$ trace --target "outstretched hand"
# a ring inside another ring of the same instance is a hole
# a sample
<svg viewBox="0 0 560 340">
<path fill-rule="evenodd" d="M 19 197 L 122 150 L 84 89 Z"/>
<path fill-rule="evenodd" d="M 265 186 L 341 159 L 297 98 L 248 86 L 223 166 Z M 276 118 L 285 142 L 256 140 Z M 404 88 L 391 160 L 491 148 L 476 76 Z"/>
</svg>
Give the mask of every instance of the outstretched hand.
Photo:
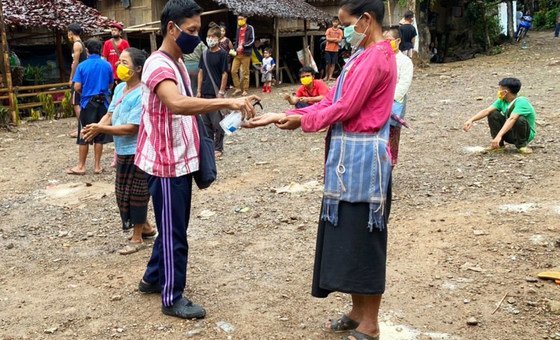
<svg viewBox="0 0 560 340">
<path fill-rule="evenodd" d="M 242 127 L 249 128 L 253 128 L 260 127 L 272 124 L 273 123 L 277 123 L 286 116 L 282 113 L 265 113 L 267 114 L 260 115 L 242 123 Z"/>
<path fill-rule="evenodd" d="M 301 127 L 301 115 L 288 115 L 290 116 L 286 116 L 275 124 L 278 128 L 285 130 L 294 130 L 300 127 Z"/>
</svg>

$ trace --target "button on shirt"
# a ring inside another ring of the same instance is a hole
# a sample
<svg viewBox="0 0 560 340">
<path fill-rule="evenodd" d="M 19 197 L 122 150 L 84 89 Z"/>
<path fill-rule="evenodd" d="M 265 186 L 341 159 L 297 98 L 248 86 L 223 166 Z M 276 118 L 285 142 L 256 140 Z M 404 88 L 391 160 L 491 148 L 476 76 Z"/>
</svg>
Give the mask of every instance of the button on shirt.
<svg viewBox="0 0 560 340">
<path fill-rule="evenodd" d="M 126 83 L 123 82 L 116 86 L 114 93 L 113 99 L 107 111 L 112 113 L 112 126 L 131 125 L 140 125 L 141 114 L 142 110 L 142 90 L 140 86 L 134 89 L 123 97 L 124 91 L 126 87 Z M 120 136 L 113 136 L 116 153 L 123 156 L 128 155 L 134 155 L 136 151 L 137 139 L 137 134 L 132 135 Z"/>
<path fill-rule="evenodd" d="M 80 63 L 77 68 L 73 80 L 74 83 L 79 83 L 82 85 L 80 106 L 83 110 L 93 97 L 101 94 L 108 98 L 110 94 L 109 86 L 114 82 L 113 71 L 111 65 L 105 60 L 101 59 L 100 55 L 94 54 L 88 57 L 88 59 Z"/>
</svg>

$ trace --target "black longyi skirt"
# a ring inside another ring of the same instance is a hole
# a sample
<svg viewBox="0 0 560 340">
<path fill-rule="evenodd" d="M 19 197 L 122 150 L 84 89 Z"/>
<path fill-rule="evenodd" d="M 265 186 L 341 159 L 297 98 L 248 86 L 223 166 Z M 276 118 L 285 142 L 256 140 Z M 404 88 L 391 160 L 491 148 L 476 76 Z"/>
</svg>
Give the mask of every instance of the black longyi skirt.
<svg viewBox="0 0 560 340">
<path fill-rule="evenodd" d="M 375 228 L 370 232 L 367 226 L 369 217 L 369 203 L 359 203 L 339 202 L 339 210 L 338 225 L 334 226 L 329 222 L 320 220 L 318 230 L 314 269 L 312 288 L 312 296 L 325 299 L 331 292 L 339 292 L 362 295 L 376 295 L 383 294 L 385 290 L 387 247 L 387 226 L 381 231 Z M 387 196 L 387 203 L 385 207 L 385 218 L 388 222 L 391 206 L 391 183 L 389 183 L 389 190 Z"/>
</svg>

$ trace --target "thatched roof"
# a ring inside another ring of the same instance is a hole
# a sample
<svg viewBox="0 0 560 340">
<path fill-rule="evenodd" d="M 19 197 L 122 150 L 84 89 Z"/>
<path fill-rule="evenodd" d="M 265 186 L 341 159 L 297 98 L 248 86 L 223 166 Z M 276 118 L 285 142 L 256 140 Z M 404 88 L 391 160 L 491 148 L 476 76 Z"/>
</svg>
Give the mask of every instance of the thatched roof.
<svg viewBox="0 0 560 340">
<path fill-rule="evenodd" d="M 276 17 L 290 19 L 304 19 L 321 22 L 322 21 L 329 21 L 332 16 L 325 12 L 307 3 L 303 0 L 213 0 L 218 4 L 227 6 L 233 13 L 249 16 L 255 16 Z"/>
<path fill-rule="evenodd" d="M 103 16 L 96 10 L 87 6 L 78 0 L 1 0 L 4 12 L 4 17 L 6 25 L 14 27 L 33 28 L 43 28 L 65 30 L 70 23 L 79 23 L 85 31 L 90 33 L 109 27 L 114 21 Z"/>
</svg>

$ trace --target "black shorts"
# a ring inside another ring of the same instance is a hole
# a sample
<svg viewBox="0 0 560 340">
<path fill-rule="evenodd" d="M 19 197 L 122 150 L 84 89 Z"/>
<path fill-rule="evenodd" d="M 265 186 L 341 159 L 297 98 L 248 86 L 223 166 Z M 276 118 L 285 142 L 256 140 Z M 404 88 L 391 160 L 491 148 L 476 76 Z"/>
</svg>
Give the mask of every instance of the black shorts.
<svg viewBox="0 0 560 340">
<path fill-rule="evenodd" d="M 81 94 L 75 91 L 74 88 L 74 84 L 72 84 L 71 95 L 71 104 L 74 106 L 79 106 L 80 104 L 81 98 Z"/>
<path fill-rule="evenodd" d="M 325 61 L 326 65 L 336 65 L 338 62 L 338 52 L 330 52 L 326 51 L 325 54 Z"/>
<path fill-rule="evenodd" d="M 98 123 L 101 119 L 107 112 L 106 100 L 103 97 L 97 96 L 90 100 L 86 107 L 81 109 L 80 113 L 78 129 L 77 145 L 96 144 L 104 144 L 112 142 L 112 136 L 103 134 L 98 135 L 94 138 L 92 142 L 86 142 L 82 137 L 81 130 L 86 126 L 93 123 Z"/>
</svg>

